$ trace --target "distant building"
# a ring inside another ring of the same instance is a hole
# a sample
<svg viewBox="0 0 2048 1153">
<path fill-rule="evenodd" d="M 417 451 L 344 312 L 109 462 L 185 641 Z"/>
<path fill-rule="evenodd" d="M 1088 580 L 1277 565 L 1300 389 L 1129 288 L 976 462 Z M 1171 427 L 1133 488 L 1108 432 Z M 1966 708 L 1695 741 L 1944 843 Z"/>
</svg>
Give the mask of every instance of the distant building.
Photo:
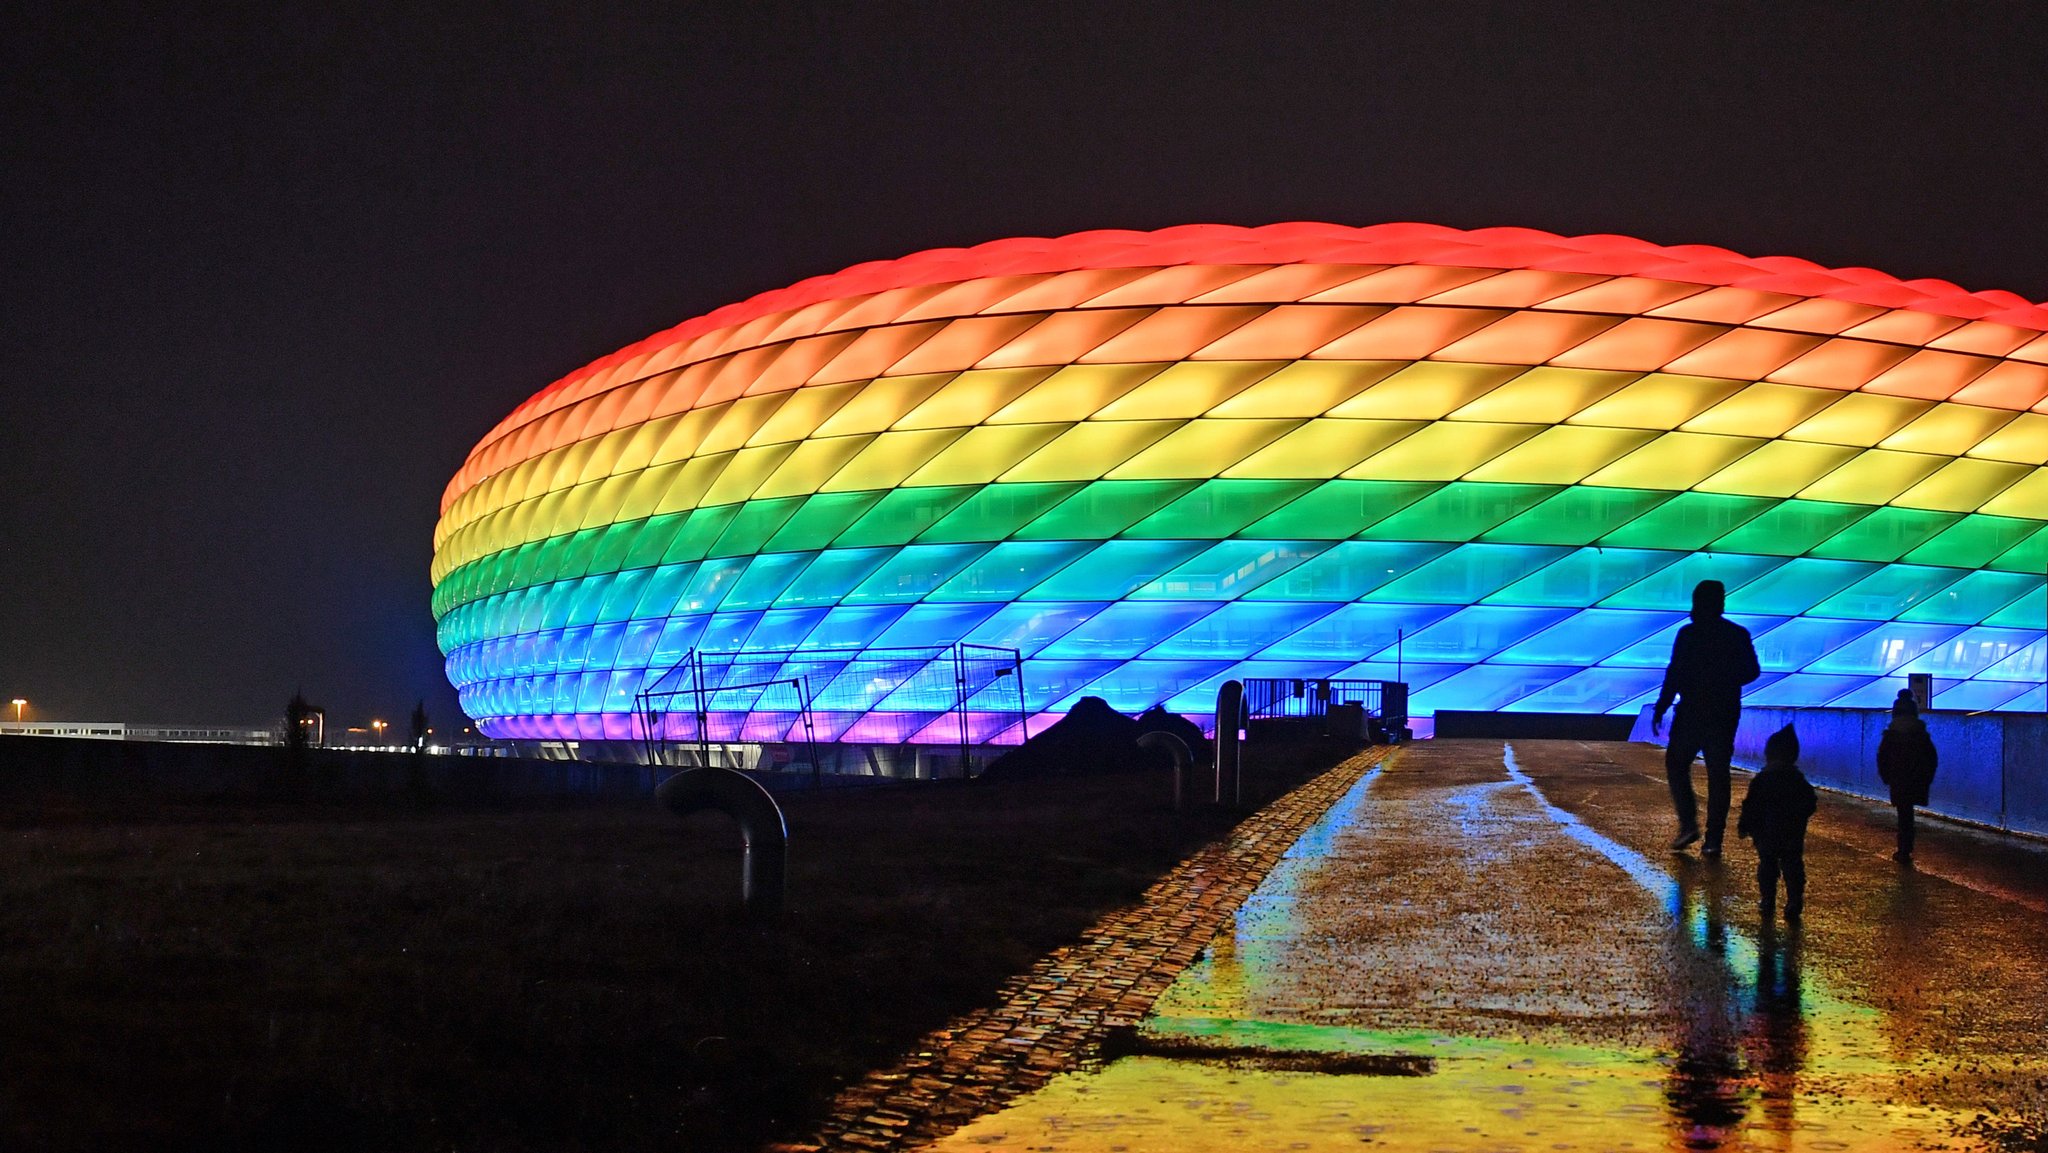
<svg viewBox="0 0 2048 1153">
<path fill-rule="evenodd" d="M 0 721 L 0 736 L 16 735 L 115 740 L 253 745 L 276 745 L 281 743 L 278 730 L 238 726 L 147 725 L 102 721 L 39 721 L 22 722 Z"/>
</svg>

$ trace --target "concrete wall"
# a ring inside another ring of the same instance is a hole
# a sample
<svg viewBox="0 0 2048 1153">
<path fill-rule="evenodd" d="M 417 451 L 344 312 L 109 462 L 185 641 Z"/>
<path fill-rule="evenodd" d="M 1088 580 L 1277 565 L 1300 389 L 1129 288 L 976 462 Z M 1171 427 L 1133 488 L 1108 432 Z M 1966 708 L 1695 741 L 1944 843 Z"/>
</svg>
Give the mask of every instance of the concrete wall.
<svg viewBox="0 0 2048 1153">
<path fill-rule="evenodd" d="M 1922 714 L 1940 756 L 1928 811 L 2029 834 L 2048 835 L 2048 718 L 2033 714 L 1973 714 L 1932 711 Z M 1750 769 L 1761 765 L 1763 744 L 1770 734 L 1788 723 L 1795 725 L 1801 744 L 1800 769 L 1818 786 L 1888 802 L 1888 791 L 1876 774 L 1876 749 L 1890 717 L 1886 709 L 1861 709 L 1745 707 L 1737 737 L 1735 762 Z M 1651 709 L 1642 709 L 1629 739 L 1662 745 L 1664 740 L 1650 735 Z"/>
</svg>

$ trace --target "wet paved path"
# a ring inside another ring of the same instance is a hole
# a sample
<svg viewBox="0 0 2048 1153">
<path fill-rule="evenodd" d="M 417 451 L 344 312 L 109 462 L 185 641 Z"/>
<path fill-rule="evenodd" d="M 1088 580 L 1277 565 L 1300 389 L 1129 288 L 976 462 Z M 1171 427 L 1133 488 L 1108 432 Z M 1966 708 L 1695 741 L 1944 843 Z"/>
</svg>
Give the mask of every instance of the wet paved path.
<svg viewBox="0 0 2048 1153">
<path fill-rule="evenodd" d="M 895 1129 L 848 1124 L 833 1145 L 1042 1150 L 1405 1149 L 2048 1149 L 2048 849 L 1936 821 L 1924 822 L 1917 871 L 1890 862 L 1889 810 L 1826 794 L 1808 839 L 1809 913 L 1798 929 L 1758 923 L 1752 852 L 1736 841 L 1720 863 L 1662 850 L 1672 828 L 1657 749 L 1634 745 L 1467 740 L 1409 745 L 1383 765 L 1355 764 L 1319 783 L 1339 795 L 1290 797 L 1300 831 L 1275 864 L 1225 851 L 1204 876 L 1237 873 L 1244 898 L 1166 984 L 1175 956 L 1162 956 L 1112 1018 L 1091 1018 L 1085 1043 L 1043 1055 L 1043 1074 L 1008 1084 L 968 1068 L 927 1077 L 931 1090 L 964 1106 L 950 1115 L 908 1117 Z M 1178 931 L 1140 912 L 1104 940 Z M 959 1095 L 993 1088 L 1008 1106 L 976 1116 Z M 879 1091 L 870 1108 L 891 1121 L 890 1096 Z"/>
</svg>

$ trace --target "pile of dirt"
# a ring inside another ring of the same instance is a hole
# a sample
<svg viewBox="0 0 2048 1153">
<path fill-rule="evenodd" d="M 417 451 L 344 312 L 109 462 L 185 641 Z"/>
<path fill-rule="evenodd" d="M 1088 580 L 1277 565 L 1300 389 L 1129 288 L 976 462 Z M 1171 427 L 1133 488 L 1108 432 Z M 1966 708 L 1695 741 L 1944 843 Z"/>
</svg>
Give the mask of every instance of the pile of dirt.
<svg viewBox="0 0 2048 1153">
<path fill-rule="evenodd" d="M 1139 746 L 1139 737 L 1154 731 L 1171 733 L 1187 744 L 1194 759 L 1201 762 L 1207 755 L 1208 745 L 1199 728 L 1187 719 L 1156 705 L 1135 720 L 1116 711 L 1102 698 L 1091 696 L 1082 698 L 1063 718 L 991 764 L 982 775 L 983 780 L 998 781 L 1092 774 L 1143 769 L 1170 770 L 1172 762 L 1168 753 Z"/>
</svg>

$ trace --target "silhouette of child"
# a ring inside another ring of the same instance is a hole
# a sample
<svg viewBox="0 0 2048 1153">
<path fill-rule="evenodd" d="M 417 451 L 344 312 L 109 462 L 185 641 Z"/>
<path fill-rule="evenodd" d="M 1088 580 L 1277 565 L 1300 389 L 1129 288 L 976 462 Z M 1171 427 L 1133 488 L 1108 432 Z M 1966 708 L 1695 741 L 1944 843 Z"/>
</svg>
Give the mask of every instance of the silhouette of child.
<svg viewBox="0 0 2048 1153">
<path fill-rule="evenodd" d="M 1770 736 L 1765 743 L 1765 766 L 1750 782 L 1739 812 L 1737 835 L 1751 839 L 1758 854 L 1759 908 L 1761 917 L 1767 924 L 1773 916 L 1777 883 L 1782 872 L 1786 888 L 1785 918 L 1789 923 L 1801 919 L 1805 884 L 1803 850 L 1806 827 L 1817 806 L 1815 791 L 1796 765 L 1800 747 L 1793 725 L 1787 725 Z"/>
<path fill-rule="evenodd" d="M 1901 690 L 1892 707 L 1892 720 L 1881 738 L 1877 753 L 1879 778 L 1889 787 L 1891 800 L 1897 812 L 1897 848 L 1892 858 L 1905 864 L 1912 861 L 1915 836 L 1914 824 L 1915 806 L 1927 804 L 1939 757 L 1909 689 Z"/>
</svg>

